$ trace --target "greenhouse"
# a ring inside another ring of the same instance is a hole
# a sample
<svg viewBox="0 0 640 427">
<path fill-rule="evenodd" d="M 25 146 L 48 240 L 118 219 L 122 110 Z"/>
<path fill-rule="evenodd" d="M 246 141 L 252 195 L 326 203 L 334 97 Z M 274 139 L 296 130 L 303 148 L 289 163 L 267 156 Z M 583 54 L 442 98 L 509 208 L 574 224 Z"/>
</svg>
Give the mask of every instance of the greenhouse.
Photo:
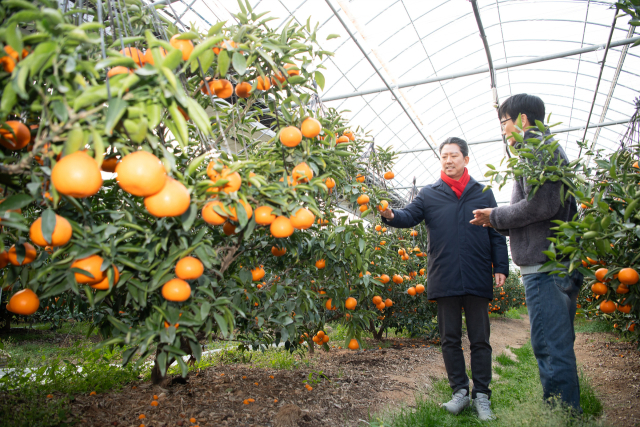
<svg viewBox="0 0 640 427">
<path fill-rule="evenodd" d="M 507 426 L 634 426 L 640 423 L 639 389 L 640 241 L 640 1 L 627 0 L 1 0 L 0 13 L 0 426 L 382 426 L 465 425 L 486 422 Z"/>
</svg>

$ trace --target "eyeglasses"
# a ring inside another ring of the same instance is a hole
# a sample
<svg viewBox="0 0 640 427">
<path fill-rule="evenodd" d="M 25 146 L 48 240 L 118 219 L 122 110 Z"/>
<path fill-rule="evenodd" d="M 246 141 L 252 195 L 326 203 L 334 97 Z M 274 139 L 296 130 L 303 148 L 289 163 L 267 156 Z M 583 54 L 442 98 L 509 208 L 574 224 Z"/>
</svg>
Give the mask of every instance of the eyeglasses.
<svg viewBox="0 0 640 427">
<path fill-rule="evenodd" d="M 505 119 L 501 121 L 500 120 L 501 128 L 504 129 L 505 129 L 506 125 L 507 122 L 511 120 L 512 120 L 512 118 L 509 118 Z"/>
</svg>

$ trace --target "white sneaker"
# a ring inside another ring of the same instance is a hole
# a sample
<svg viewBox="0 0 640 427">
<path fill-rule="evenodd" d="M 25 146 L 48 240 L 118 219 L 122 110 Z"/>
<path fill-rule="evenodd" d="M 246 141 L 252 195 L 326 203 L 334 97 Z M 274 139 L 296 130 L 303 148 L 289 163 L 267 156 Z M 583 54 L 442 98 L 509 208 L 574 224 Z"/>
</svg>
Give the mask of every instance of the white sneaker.
<svg viewBox="0 0 640 427">
<path fill-rule="evenodd" d="M 454 415 L 456 415 L 469 406 L 470 406 L 471 402 L 466 389 L 459 389 L 456 393 L 452 395 L 452 399 L 448 402 L 442 404 L 443 407 L 449 412 Z"/>
<path fill-rule="evenodd" d="M 478 413 L 478 418 L 483 421 L 495 420 L 495 416 L 491 410 L 491 403 L 489 399 L 488 395 L 481 393 L 477 393 L 476 397 L 473 401 L 473 405 L 476 409 Z"/>
</svg>

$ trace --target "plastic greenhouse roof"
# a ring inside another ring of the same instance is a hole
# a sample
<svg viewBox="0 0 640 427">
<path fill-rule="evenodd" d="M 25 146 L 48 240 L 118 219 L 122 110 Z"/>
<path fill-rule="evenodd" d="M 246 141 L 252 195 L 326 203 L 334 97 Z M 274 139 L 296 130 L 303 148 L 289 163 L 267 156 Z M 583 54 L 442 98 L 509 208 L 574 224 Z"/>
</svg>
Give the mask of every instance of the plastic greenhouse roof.
<svg viewBox="0 0 640 427">
<path fill-rule="evenodd" d="M 501 130 L 494 106 L 489 72 L 397 89 L 396 85 L 488 67 L 488 61 L 470 0 L 249 0 L 256 13 L 268 11 L 277 18 L 269 23 L 272 28 L 282 27 L 293 16 L 299 23 L 319 23 L 318 40 L 322 48 L 336 54 L 324 62 L 326 85 L 320 94 L 327 106 L 349 111 L 346 115 L 354 128 L 358 126 L 371 133 L 377 146 L 392 146 L 397 151 L 429 149 L 425 137 L 434 148 L 447 137 L 458 136 L 470 142 L 501 139 Z M 615 14 L 611 1 L 569 0 L 477 0 L 479 12 L 495 66 L 607 43 Z M 545 101 L 547 114 L 552 113 L 551 122 L 563 122 L 558 128 L 585 127 L 593 101 L 605 49 L 594 51 L 495 71 L 499 101 L 523 92 L 540 96 Z M 640 82 L 640 47 L 615 46 L 608 51 L 589 124 L 628 120 L 635 111 L 635 100 Z M 187 24 L 194 23 L 203 29 L 220 20 L 235 20 L 231 15 L 240 11 L 236 0 L 174 0 L 164 11 Z M 396 177 L 392 185 L 407 197 L 414 180 L 418 187 L 434 182 L 439 176 L 440 164 L 432 150 L 400 154 L 394 169 Z M 469 173 L 478 180 L 483 180 L 487 163 L 498 164 L 504 156 L 504 144 L 499 141 L 470 146 Z M 596 148 L 616 150 L 626 129 L 625 124 L 588 129 L 586 139 L 592 142 L 597 134 Z M 578 157 L 577 141 L 583 137 L 584 129 L 557 134 L 570 159 Z M 626 15 L 617 19 L 611 38 L 612 42 L 637 36 Z M 509 185 L 494 193 L 499 203 L 509 202 L 511 189 Z M 343 98 L 354 92 L 386 87 L 381 74 L 392 89 Z M 353 34 L 374 66 L 367 59 L 349 33 Z M 348 28 L 348 32 L 332 10 L 332 6 Z M 337 38 L 326 40 L 330 34 L 339 34 Z"/>
</svg>

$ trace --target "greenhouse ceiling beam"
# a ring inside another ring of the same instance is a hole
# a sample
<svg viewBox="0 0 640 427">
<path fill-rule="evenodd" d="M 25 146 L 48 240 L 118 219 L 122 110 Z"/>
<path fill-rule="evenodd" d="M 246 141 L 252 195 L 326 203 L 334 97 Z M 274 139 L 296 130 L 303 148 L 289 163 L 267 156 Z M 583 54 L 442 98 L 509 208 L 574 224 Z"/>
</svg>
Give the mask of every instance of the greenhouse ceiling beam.
<svg viewBox="0 0 640 427">
<path fill-rule="evenodd" d="M 589 125 L 588 128 L 598 128 L 617 125 L 624 124 L 628 123 L 630 119 L 626 119 L 624 120 L 612 121 Z M 554 134 L 570 132 L 580 130 L 584 130 L 586 126 L 577 126 L 555 130 L 553 132 Z M 474 145 L 497 142 L 502 142 L 502 138 L 491 139 L 478 141 L 473 141 L 466 143 L 469 145 Z M 420 148 L 422 149 L 417 149 L 401 151 L 397 152 L 397 154 L 402 154 L 425 151 L 430 150 L 426 148 Z"/>
<path fill-rule="evenodd" d="M 607 48 L 607 44 L 602 44 L 561 52 L 554 54 L 540 56 L 525 60 L 504 63 L 495 66 L 495 70 L 500 70 L 547 61 L 599 50 Z M 401 88 L 416 86 L 440 81 L 447 80 L 489 72 L 489 67 L 485 66 L 470 70 L 411 82 L 401 83 L 394 87 Z M 377 93 L 392 89 L 388 86 L 354 92 L 333 96 L 329 96 L 321 98 L 323 102 L 327 102 L 337 100 Z M 630 45 L 640 40 L 640 36 L 620 40 L 610 43 L 609 48 Z"/>
<path fill-rule="evenodd" d="M 440 159 L 439 155 L 431 145 L 421 129 L 407 110 L 404 105 L 386 80 L 385 78 L 375 65 L 358 40 L 348 27 L 345 22 L 331 3 L 330 0 L 324 0 L 332 11 L 334 16 L 336 17 L 364 56 L 386 86 L 386 90 L 390 91 L 395 99 L 406 115 L 420 134 L 431 150 L 438 159 Z M 322 99 L 323 103 L 324 99 Z"/>
</svg>

